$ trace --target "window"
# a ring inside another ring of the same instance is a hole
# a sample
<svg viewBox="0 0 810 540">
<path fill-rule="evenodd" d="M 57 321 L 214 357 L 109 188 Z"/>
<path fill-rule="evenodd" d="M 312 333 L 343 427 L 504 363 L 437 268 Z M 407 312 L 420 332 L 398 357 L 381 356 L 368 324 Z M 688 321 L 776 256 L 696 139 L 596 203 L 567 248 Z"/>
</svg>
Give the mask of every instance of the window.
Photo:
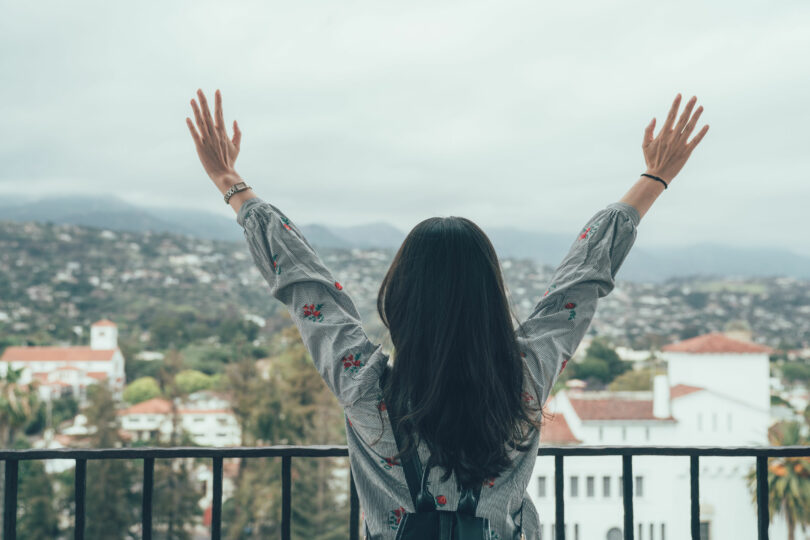
<svg viewBox="0 0 810 540">
<path fill-rule="evenodd" d="M 700 540 L 710 540 L 710 536 L 709 533 L 710 531 L 709 526 L 709 522 L 702 521 L 700 524 L 699 533 L 700 531 Z"/>
<path fill-rule="evenodd" d="M 574 524 L 574 540 L 580 540 L 578 524 Z"/>
<path fill-rule="evenodd" d="M 571 476 L 570 479 L 570 493 L 571 497 L 577 497 L 578 495 L 578 477 L 576 476 Z"/>
<path fill-rule="evenodd" d="M 586 493 L 587 497 L 595 497 L 595 476 L 588 476 L 586 479 Z"/>
<path fill-rule="evenodd" d="M 603 479 L 603 496 L 606 497 L 610 497 L 610 483 L 611 477 L 609 476 L 604 476 Z"/>
<path fill-rule="evenodd" d="M 626 441 L 627 430 L 625 426 L 622 426 L 622 440 L 625 441 Z"/>
<path fill-rule="evenodd" d="M 200 422 L 204 421 L 204 418 L 199 416 L 197 416 L 193 418 L 193 422 Z"/>
<path fill-rule="evenodd" d="M 643 477 L 641 476 L 636 476 L 635 494 L 638 498 L 639 497 L 643 496 Z"/>
<path fill-rule="evenodd" d="M 538 497 L 546 497 L 546 477 L 544 476 L 538 476 Z"/>
<path fill-rule="evenodd" d="M 623 477 L 621 474 L 618 478 L 618 496 L 621 497 L 623 496 Z"/>
<path fill-rule="evenodd" d="M 602 426 L 599 426 L 598 431 L 599 442 L 603 440 L 603 431 L 604 431 Z"/>
<path fill-rule="evenodd" d="M 649 525 L 649 540 L 653 540 L 654 534 L 654 525 L 655 524 L 651 523 Z"/>
<path fill-rule="evenodd" d="M 661 523 L 660 538 L 660 540 L 666 540 L 665 533 L 665 524 L 663 523 Z"/>
<path fill-rule="evenodd" d="M 636 540 L 643 540 L 643 539 L 642 535 L 643 531 L 642 523 L 638 523 L 638 539 Z"/>
<path fill-rule="evenodd" d="M 623 537 L 621 529 L 614 527 L 609 530 L 606 537 L 607 540 L 622 540 Z"/>
<path fill-rule="evenodd" d="M 650 430 L 649 426 L 646 426 L 645 429 L 645 436 L 647 441 L 651 440 L 650 439 Z"/>
<path fill-rule="evenodd" d="M 542 540 L 543 540 L 543 533 L 544 527 L 543 523 L 540 523 L 539 526 L 539 539 Z"/>
</svg>

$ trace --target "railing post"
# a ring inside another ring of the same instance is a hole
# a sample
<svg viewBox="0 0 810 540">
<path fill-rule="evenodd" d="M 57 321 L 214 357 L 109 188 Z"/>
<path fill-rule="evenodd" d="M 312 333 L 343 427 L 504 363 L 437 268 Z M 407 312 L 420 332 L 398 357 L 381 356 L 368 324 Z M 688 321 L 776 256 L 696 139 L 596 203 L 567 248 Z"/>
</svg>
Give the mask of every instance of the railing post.
<svg viewBox="0 0 810 540">
<path fill-rule="evenodd" d="M 564 497 L 563 493 L 564 483 L 564 474 L 563 455 L 558 453 L 555 457 L 555 519 L 556 523 L 555 530 L 555 540 L 565 540 L 564 509 Z"/>
<path fill-rule="evenodd" d="M 85 531 L 85 507 L 86 485 L 86 469 L 87 459 L 75 459 L 75 466 L 74 484 L 75 506 L 74 535 L 75 540 L 83 540 Z"/>
<path fill-rule="evenodd" d="M 632 489 L 632 455 L 622 455 L 623 471 L 623 495 L 624 517 L 624 540 L 633 540 L 634 536 L 633 524 L 634 524 L 633 510 Z"/>
<path fill-rule="evenodd" d="M 355 483 L 352 473 L 351 467 L 349 471 L 350 475 L 350 530 L 350 540 L 359 540 L 359 501 Z"/>
<path fill-rule="evenodd" d="M 212 513 L 212 540 L 221 540 L 221 521 L 222 499 L 223 462 L 223 457 L 217 456 L 213 458 L 213 490 Z"/>
<path fill-rule="evenodd" d="M 767 462 L 768 458 L 765 454 L 756 457 L 757 498 L 758 520 L 758 540 L 768 540 L 769 536 L 768 525 L 769 527 L 769 503 Z"/>
<path fill-rule="evenodd" d="M 291 540 L 291 535 L 290 527 L 291 525 L 291 457 L 285 454 L 282 458 L 282 540 Z"/>
<path fill-rule="evenodd" d="M 148 457 L 143 459 L 143 477 L 142 500 L 142 540 L 151 540 L 152 536 L 152 504 L 153 488 L 154 466 L 154 458 Z"/>
<path fill-rule="evenodd" d="M 690 455 L 690 487 L 691 495 L 690 522 L 691 536 L 692 540 L 700 540 L 699 515 L 699 455 Z"/>
<path fill-rule="evenodd" d="M 18 480 L 18 461 L 13 459 L 6 459 L 5 468 L 4 499 L 4 540 L 16 540 L 16 535 L 17 494 Z"/>
</svg>

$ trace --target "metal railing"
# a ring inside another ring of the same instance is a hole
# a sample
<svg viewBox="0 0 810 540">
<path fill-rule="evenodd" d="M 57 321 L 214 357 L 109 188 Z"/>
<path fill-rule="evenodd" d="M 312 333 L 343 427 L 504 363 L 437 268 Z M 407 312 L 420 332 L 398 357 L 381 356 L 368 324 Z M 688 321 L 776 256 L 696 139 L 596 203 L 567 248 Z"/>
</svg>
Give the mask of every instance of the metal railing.
<svg viewBox="0 0 810 540">
<path fill-rule="evenodd" d="M 142 539 L 152 539 L 152 498 L 155 459 L 188 458 L 211 458 L 213 462 L 213 494 L 211 528 L 211 539 L 221 540 L 223 458 L 257 458 L 282 457 L 282 503 L 281 534 L 282 540 L 290 540 L 291 512 L 291 461 L 293 457 L 348 457 L 347 446 L 314 445 L 310 446 L 285 446 L 218 448 L 204 447 L 85 449 L 68 448 L 44 450 L 40 449 L 0 450 L 0 460 L 5 461 L 4 510 L 3 540 L 14 540 L 16 536 L 18 466 L 20 460 L 75 459 L 75 516 L 74 539 L 83 540 L 85 530 L 86 460 L 125 459 L 138 459 L 143 461 L 142 520 Z M 624 540 L 633 540 L 632 455 L 690 456 L 690 527 L 692 540 L 699 540 L 699 456 L 756 457 L 756 479 L 758 540 L 767 540 L 769 520 L 768 503 L 767 464 L 768 457 L 810 457 L 810 446 L 743 447 L 679 446 L 540 446 L 538 456 L 553 455 L 555 459 L 555 520 L 558 525 L 555 530 L 555 540 L 565 540 L 563 482 L 563 456 L 622 456 L 623 480 Z M 359 539 L 359 502 L 353 477 L 350 470 L 350 505 L 349 538 L 355 540 Z"/>
</svg>

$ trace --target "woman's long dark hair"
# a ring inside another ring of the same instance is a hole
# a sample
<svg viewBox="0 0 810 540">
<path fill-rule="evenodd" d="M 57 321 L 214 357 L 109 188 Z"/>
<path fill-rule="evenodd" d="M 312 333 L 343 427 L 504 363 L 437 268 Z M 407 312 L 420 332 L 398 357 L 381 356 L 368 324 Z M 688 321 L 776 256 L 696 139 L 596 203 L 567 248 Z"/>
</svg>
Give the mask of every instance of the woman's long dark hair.
<svg viewBox="0 0 810 540">
<path fill-rule="evenodd" d="M 506 292 L 496 252 L 485 233 L 466 217 L 429 217 L 416 225 L 403 242 L 381 284 L 377 301 L 378 314 L 392 336 L 394 362 L 382 385 L 383 401 L 395 405 L 407 443 L 394 458 L 398 458 L 414 444 L 415 435 L 426 442 L 436 464 L 446 471 L 441 480 L 446 482 L 455 471 L 458 488 L 471 488 L 511 467 L 508 446 L 527 452 L 533 429 L 540 429 L 537 412 L 542 410 L 542 403 L 532 410 L 523 399 L 524 367 L 511 318 L 513 314 Z"/>
</svg>

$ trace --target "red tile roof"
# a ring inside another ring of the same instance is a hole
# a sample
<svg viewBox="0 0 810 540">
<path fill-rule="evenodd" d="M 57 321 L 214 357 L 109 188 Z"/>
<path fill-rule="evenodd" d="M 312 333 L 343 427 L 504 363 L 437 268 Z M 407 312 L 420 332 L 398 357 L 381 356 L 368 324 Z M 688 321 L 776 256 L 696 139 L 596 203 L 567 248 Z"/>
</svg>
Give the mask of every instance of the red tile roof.
<svg viewBox="0 0 810 540">
<path fill-rule="evenodd" d="M 19 347 L 15 346 L 6 348 L 0 360 L 7 362 L 30 362 L 53 361 L 78 362 L 85 361 L 111 361 L 116 349 L 98 350 L 92 349 L 88 346 L 66 347 L 37 346 L 33 347 Z"/>
<path fill-rule="evenodd" d="M 105 372 L 87 372 L 87 376 L 97 380 L 104 380 L 108 378 L 108 374 Z"/>
<path fill-rule="evenodd" d="M 171 402 L 163 398 L 157 397 L 136 404 L 126 409 L 118 411 L 117 415 L 142 414 L 167 414 L 171 413 Z"/>
<path fill-rule="evenodd" d="M 731 338 L 720 332 L 714 332 L 707 334 L 684 340 L 661 347 L 661 351 L 669 352 L 706 353 L 737 353 L 741 354 L 750 353 L 773 353 L 775 350 L 767 346 Z"/>
<path fill-rule="evenodd" d="M 117 325 L 112 321 L 108 319 L 102 319 L 92 324 L 91 327 L 102 326 L 109 326 L 116 327 Z"/>
<path fill-rule="evenodd" d="M 683 396 L 699 391 L 705 390 L 704 388 L 700 387 L 683 384 L 678 384 L 670 388 L 670 395 L 671 399 L 676 399 Z"/>
<path fill-rule="evenodd" d="M 646 420 L 669 421 L 676 420 L 671 415 L 666 418 L 658 418 L 653 415 L 653 401 L 615 398 L 581 399 L 569 397 L 570 402 L 580 419 L 585 421 L 590 420 Z"/>
<path fill-rule="evenodd" d="M 566 420 L 564 414 L 560 413 L 555 413 L 548 418 L 544 417 L 542 421 L 542 427 L 540 431 L 540 444 L 576 444 L 584 442 L 575 437 Z"/>
</svg>

